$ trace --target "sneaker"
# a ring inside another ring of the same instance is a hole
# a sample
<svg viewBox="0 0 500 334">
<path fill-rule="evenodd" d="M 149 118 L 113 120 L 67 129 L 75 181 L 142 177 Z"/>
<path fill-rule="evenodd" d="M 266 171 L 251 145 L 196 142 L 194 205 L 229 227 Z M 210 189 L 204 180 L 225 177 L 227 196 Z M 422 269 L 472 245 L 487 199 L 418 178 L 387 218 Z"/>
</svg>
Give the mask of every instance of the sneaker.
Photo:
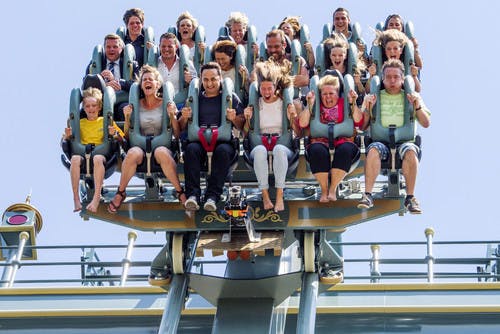
<svg viewBox="0 0 500 334">
<path fill-rule="evenodd" d="M 204 210 L 212 212 L 217 210 L 216 201 L 212 198 L 211 197 L 207 199 L 204 205 Z"/>
<path fill-rule="evenodd" d="M 414 197 L 410 198 L 412 199 L 406 199 L 405 202 L 405 207 L 409 213 L 414 214 L 421 214 L 422 212 L 422 211 L 419 205 L 418 200 Z"/>
<path fill-rule="evenodd" d="M 200 207 L 199 206 L 196 199 L 196 196 L 190 196 L 186 201 L 184 204 L 185 209 L 188 210 L 194 211 L 199 210 Z"/>
<path fill-rule="evenodd" d="M 362 209 L 369 209 L 373 207 L 373 198 L 371 194 L 364 193 L 362 196 L 361 200 L 358 203 L 357 208 Z"/>
</svg>

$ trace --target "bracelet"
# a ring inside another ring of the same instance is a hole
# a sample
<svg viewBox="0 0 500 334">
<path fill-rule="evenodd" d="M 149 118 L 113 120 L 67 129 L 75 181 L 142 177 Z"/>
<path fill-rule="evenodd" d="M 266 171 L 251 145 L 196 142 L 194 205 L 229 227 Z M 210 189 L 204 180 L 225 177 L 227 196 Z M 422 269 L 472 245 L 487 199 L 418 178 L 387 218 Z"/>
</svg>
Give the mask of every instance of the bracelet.
<svg viewBox="0 0 500 334">
<path fill-rule="evenodd" d="M 417 111 L 421 110 L 422 108 L 421 104 L 420 106 L 415 109 Z"/>
</svg>

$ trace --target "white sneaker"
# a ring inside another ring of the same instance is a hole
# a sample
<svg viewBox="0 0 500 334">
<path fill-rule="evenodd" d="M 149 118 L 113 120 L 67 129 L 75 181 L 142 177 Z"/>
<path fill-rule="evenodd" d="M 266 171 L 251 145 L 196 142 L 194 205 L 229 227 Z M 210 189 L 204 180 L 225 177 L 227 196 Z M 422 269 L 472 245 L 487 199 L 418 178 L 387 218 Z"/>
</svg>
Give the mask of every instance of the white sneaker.
<svg viewBox="0 0 500 334">
<path fill-rule="evenodd" d="M 185 209 L 187 210 L 194 211 L 199 210 L 200 207 L 199 206 L 196 199 L 196 196 L 190 196 L 186 201 L 184 204 Z"/>
<path fill-rule="evenodd" d="M 217 210 L 217 208 L 215 200 L 212 198 L 208 198 L 205 203 L 204 206 L 204 210 L 212 212 Z"/>
</svg>

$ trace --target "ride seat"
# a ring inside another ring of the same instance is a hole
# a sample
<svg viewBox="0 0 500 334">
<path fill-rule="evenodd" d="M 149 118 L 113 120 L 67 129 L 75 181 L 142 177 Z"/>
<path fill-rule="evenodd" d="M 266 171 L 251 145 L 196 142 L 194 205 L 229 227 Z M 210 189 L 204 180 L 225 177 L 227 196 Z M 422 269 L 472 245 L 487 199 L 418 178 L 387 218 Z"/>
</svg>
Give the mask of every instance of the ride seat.
<svg viewBox="0 0 500 334">
<path fill-rule="evenodd" d="M 154 44 L 155 39 L 154 38 L 154 32 L 153 28 L 150 26 L 142 29 L 142 34 L 144 37 L 144 41 L 143 56 L 144 64 L 146 64 L 149 56 L 150 49 L 147 48 L 147 43 L 150 42 Z M 121 41 L 125 41 L 125 38 L 127 31 L 126 27 L 122 26 L 121 25 L 118 29 L 117 27 L 116 34 L 123 40 Z M 134 50 L 134 55 L 135 53 L 135 48 Z M 137 58 L 137 54 L 136 57 L 134 58 Z"/>
<path fill-rule="evenodd" d="M 221 123 L 219 127 L 212 127 L 208 125 L 202 125 L 198 123 L 199 108 L 200 82 L 199 78 L 195 78 L 190 82 L 187 104 L 192 108 L 192 118 L 188 121 L 186 141 L 182 144 L 184 148 L 189 142 L 201 142 L 207 152 L 207 161 L 201 168 L 202 172 L 211 173 L 211 157 L 216 144 L 222 142 L 231 143 L 235 149 L 235 153 L 231 161 L 231 166 L 229 170 L 227 178 L 231 181 L 233 171 L 237 168 L 239 153 L 239 140 L 232 135 L 232 123 L 226 119 L 226 109 L 232 107 L 232 99 L 234 91 L 233 81 L 226 77 L 222 82 Z M 216 141 L 214 144 L 212 140 Z"/>
<path fill-rule="evenodd" d="M 114 90 L 110 87 L 104 87 L 103 96 L 103 128 L 104 134 L 103 143 L 99 145 L 89 144 L 85 145 L 81 143 L 80 131 L 80 127 L 82 95 L 80 88 L 74 88 L 71 92 L 68 125 L 72 130 L 72 137 L 68 140 L 63 140 L 61 143 L 62 150 L 61 159 L 62 164 L 69 170 L 71 163 L 71 157 L 78 154 L 84 158 L 84 163 L 81 164 L 80 177 L 85 183 L 87 189 L 87 193 L 91 199 L 94 187 L 93 174 L 93 156 L 97 154 L 106 156 L 105 171 L 105 179 L 109 178 L 116 169 L 119 146 L 117 142 L 108 134 L 108 125 L 112 124 L 113 120 L 113 109 L 116 99 Z M 85 89 L 91 86 L 84 86 Z"/>
<path fill-rule="evenodd" d="M 157 147 L 164 146 L 171 150 L 173 154 L 174 160 L 177 160 L 178 154 L 178 146 L 177 142 L 173 137 L 173 131 L 167 111 L 167 106 L 169 102 L 174 102 L 174 90 L 173 85 L 169 82 L 165 82 L 162 87 L 163 94 L 162 115 L 162 131 L 160 135 L 154 136 L 141 134 L 140 127 L 139 107 L 140 103 L 140 87 L 138 83 L 134 83 L 130 90 L 130 96 L 129 103 L 133 105 L 133 111 L 131 117 L 131 123 L 129 131 L 129 147 L 139 146 L 143 151 L 145 156 L 141 164 L 137 167 L 136 176 L 145 180 L 146 188 L 146 199 L 159 199 L 159 190 L 160 179 L 165 177 L 160 166 L 154 157 L 154 152 Z"/>
<path fill-rule="evenodd" d="M 135 48 L 130 44 L 126 44 L 123 50 L 123 57 L 122 62 L 121 75 L 122 79 L 127 81 L 131 80 L 135 80 L 134 73 L 134 62 L 136 58 L 135 53 Z M 106 62 L 104 49 L 102 45 L 98 45 L 94 47 L 91 63 L 89 67 L 89 74 L 99 74 L 104 70 L 106 66 Z M 116 92 L 116 103 L 119 104 L 128 101 L 129 93 L 123 90 L 119 90 L 121 91 Z"/>
<path fill-rule="evenodd" d="M 415 142 L 420 148 L 421 142 L 421 138 L 417 134 L 417 124 L 416 113 L 412 104 L 410 104 L 405 95 L 415 93 L 415 85 L 412 77 L 408 74 L 404 79 L 404 121 L 402 126 L 396 127 L 395 125 L 383 126 L 381 122 L 381 118 L 380 93 L 382 89 L 381 81 L 378 76 L 374 76 L 371 80 L 371 92 L 377 96 L 377 101 L 372 108 L 369 132 L 369 136 L 365 136 L 365 148 L 372 142 L 382 142 L 390 148 L 390 153 L 387 161 L 383 161 L 381 166 L 383 173 L 389 175 L 389 195 L 399 196 L 399 174 L 402 164 L 402 160 L 398 153 L 398 149 L 401 144 L 407 142 Z"/>
<path fill-rule="evenodd" d="M 248 99 L 247 93 L 245 89 L 246 82 L 249 78 L 242 76 L 238 70 L 241 64 L 246 66 L 246 62 L 247 54 L 244 45 L 237 45 L 234 62 L 235 74 L 234 91 L 241 101 L 245 104 Z M 215 52 L 212 45 L 206 47 L 204 59 L 206 64 L 211 61 L 215 61 Z M 222 40 L 233 40 L 229 35 L 219 35 L 217 41 Z M 228 28 L 224 27 L 220 30 Z"/>
<path fill-rule="evenodd" d="M 205 34 L 205 29 L 202 25 L 198 25 L 194 32 L 195 49 L 194 56 L 192 60 L 197 73 L 199 76 L 201 67 L 204 63 L 204 53 L 199 47 L 199 43 L 201 42 L 205 43 L 206 39 Z M 179 41 L 181 41 L 181 38 L 176 27 L 172 26 L 168 28 L 167 32 L 172 33 L 176 35 Z"/>
<path fill-rule="evenodd" d="M 330 161 L 334 160 L 333 159 L 335 149 L 333 140 L 344 137 L 352 137 L 355 132 L 354 123 L 352 116 L 352 107 L 347 97 L 349 91 L 354 88 L 354 82 L 353 78 L 350 74 L 346 74 L 343 78 L 338 70 L 329 70 L 326 74 L 337 76 L 339 79 L 340 84 L 339 91 L 339 97 L 343 98 L 343 121 L 340 123 L 330 123 L 326 124 L 321 122 L 320 113 L 320 97 L 321 95 L 318 87 L 319 79 L 318 75 L 312 76 L 310 84 L 310 90 L 315 93 L 316 98 L 313 107 L 310 122 L 310 132 L 309 136 L 305 138 L 305 145 L 308 146 L 310 142 L 310 138 L 328 138 L 328 145 L 330 153 Z M 306 149 L 305 154 L 306 160 L 309 162 L 311 158 Z M 353 171 L 357 166 L 357 163 L 352 165 L 349 173 Z"/>
<path fill-rule="evenodd" d="M 243 147 L 244 149 L 243 156 L 246 166 L 251 170 L 253 170 L 253 160 L 250 155 L 251 151 L 258 145 L 262 145 L 264 140 L 270 140 L 273 138 L 264 138 L 266 135 L 260 132 L 259 98 L 258 82 L 254 82 L 250 85 L 249 98 L 249 106 L 253 107 L 253 114 L 250 123 L 250 130 L 243 142 Z M 291 126 L 287 116 L 287 108 L 289 104 L 293 104 L 293 87 L 283 90 L 282 134 L 275 139 L 274 144 L 280 144 L 289 148 L 294 154 L 288 160 L 287 178 L 295 174 L 299 161 L 299 138 L 294 138 Z M 268 151 L 268 156 L 269 174 L 273 175 L 272 160 L 272 150 L 269 146 Z"/>
</svg>

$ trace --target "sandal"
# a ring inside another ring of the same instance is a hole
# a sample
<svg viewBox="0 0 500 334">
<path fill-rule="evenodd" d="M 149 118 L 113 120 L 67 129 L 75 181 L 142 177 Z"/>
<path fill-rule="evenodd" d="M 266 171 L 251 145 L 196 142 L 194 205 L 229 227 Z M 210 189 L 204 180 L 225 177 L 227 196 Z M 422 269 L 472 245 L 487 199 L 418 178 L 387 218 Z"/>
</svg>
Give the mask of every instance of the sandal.
<svg viewBox="0 0 500 334">
<path fill-rule="evenodd" d="M 183 206 L 187 199 L 187 198 L 185 194 L 185 191 L 183 187 L 182 186 L 180 190 L 173 189 L 176 191 L 176 197 Z M 185 198 L 183 199 L 182 200 L 182 195 Z"/>
<path fill-rule="evenodd" d="M 118 210 L 125 199 L 126 199 L 127 195 L 125 190 L 120 190 L 118 189 L 115 195 L 115 198 L 118 194 L 120 196 L 120 200 L 118 204 L 116 205 L 113 201 L 114 197 L 109 203 L 108 208 L 108 212 L 113 214 L 117 213 Z"/>
</svg>

